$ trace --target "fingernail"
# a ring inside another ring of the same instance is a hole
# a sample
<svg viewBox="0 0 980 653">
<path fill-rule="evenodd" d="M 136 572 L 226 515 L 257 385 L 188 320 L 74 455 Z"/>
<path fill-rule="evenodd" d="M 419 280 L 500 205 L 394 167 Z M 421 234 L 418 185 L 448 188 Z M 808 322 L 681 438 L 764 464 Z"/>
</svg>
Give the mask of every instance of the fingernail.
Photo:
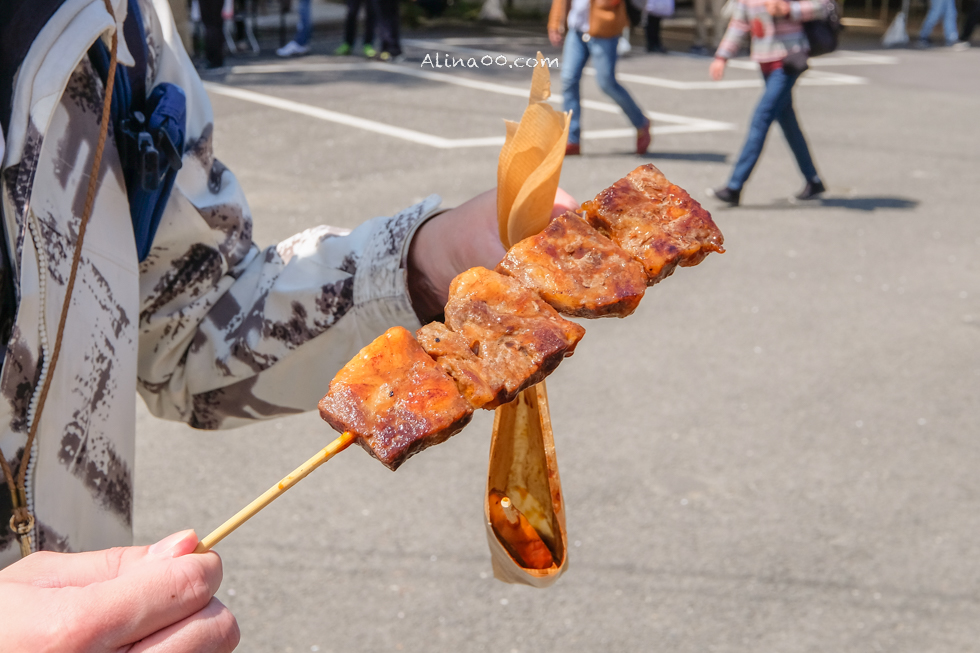
<svg viewBox="0 0 980 653">
<path fill-rule="evenodd" d="M 197 543 L 197 537 L 195 531 L 191 529 L 172 534 L 166 537 L 149 547 L 148 554 L 156 557 L 167 558 L 171 558 L 186 554 L 193 550 Z"/>
</svg>

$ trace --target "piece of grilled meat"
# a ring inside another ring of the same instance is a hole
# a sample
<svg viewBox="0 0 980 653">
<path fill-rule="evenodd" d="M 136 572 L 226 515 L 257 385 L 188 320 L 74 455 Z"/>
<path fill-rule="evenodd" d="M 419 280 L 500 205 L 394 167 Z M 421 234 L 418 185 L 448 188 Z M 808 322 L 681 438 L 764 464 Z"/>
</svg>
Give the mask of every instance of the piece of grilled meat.
<svg viewBox="0 0 980 653">
<path fill-rule="evenodd" d="M 581 206 L 589 223 L 639 260 L 644 266 L 648 278 L 647 285 L 652 285 L 670 275 L 678 265 L 683 267 L 697 265 L 711 252 L 723 252 L 723 237 L 707 211 L 684 190 L 668 181 L 654 165 L 646 164 L 636 169 Z"/>
<path fill-rule="evenodd" d="M 523 240 L 514 245 L 497 267 L 497 271 L 512 276 L 539 295 L 559 312 L 568 315 L 590 318 L 610 316 L 625 317 L 633 312 L 642 298 L 647 284 L 647 278 L 643 266 L 627 252 L 593 228 L 574 212 L 567 212 L 551 222 L 541 233 Z"/>
<path fill-rule="evenodd" d="M 524 287 L 515 279 L 478 266 L 458 275 L 452 282 L 445 314 L 448 329 L 462 337 L 462 347 L 429 349 L 426 345 L 429 340 L 426 334 L 421 335 L 423 347 L 447 370 L 467 369 L 480 376 L 493 394 L 493 399 L 481 404 L 486 395 L 484 389 L 472 387 L 467 374 L 453 374 L 463 393 L 475 406 L 489 409 L 510 401 L 523 389 L 539 382 L 555 369 L 564 357 L 570 356 L 585 332 L 584 328 L 563 318 L 534 292 Z M 473 364 L 476 358 L 482 367 Z"/>
<path fill-rule="evenodd" d="M 394 470 L 409 457 L 428 447 L 442 442 L 461 430 L 472 418 L 472 407 L 460 393 L 453 379 L 440 369 L 406 329 L 394 326 L 365 347 L 339 371 L 330 384 L 328 393 L 319 403 L 320 416 L 339 432 L 348 431 L 356 435 L 359 444 L 388 468 Z"/>
<path fill-rule="evenodd" d="M 482 359 L 475 354 L 466 338 L 452 331 L 441 322 L 433 322 L 416 331 L 416 338 L 424 350 L 434 359 L 441 368 L 455 380 L 459 390 L 473 407 L 483 407 L 498 400 L 503 387 L 502 381 L 487 367 Z"/>
</svg>

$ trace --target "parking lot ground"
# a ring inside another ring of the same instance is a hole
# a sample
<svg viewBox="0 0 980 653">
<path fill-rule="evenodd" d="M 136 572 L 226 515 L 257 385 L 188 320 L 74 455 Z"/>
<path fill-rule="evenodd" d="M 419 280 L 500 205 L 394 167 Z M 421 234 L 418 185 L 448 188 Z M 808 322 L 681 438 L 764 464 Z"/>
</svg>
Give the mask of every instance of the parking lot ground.
<svg viewBox="0 0 980 653">
<path fill-rule="evenodd" d="M 796 205 L 787 199 L 803 185 L 782 135 L 775 128 L 738 209 L 718 208 L 703 191 L 726 181 L 760 91 L 758 74 L 748 62 L 733 67 L 725 85 L 707 85 L 707 58 L 637 54 L 620 62 L 623 81 L 659 128 L 649 156 L 633 156 L 629 126 L 587 76 L 584 82 L 584 156 L 565 160 L 561 185 L 582 201 L 642 163 L 652 162 L 709 208 L 725 235 L 727 251 L 652 288 L 634 317 L 590 322 L 584 342 L 548 381 L 571 543 L 569 571 L 554 587 L 542 591 L 493 580 L 481 513 L 492 415 L 482 414 L 462 433 L 391 473 L 356 449 L 335 458 L 219 545 L 226 575 L 218 596 L 239 616 L 245 652 L 447 651 L 911 652 L 975 651 L 980 634 L 980 398 L 980 226 L 977 208 L 980 173 L 980 52 L 876 51 L 858 45 L 814 63 L 795 95 L 800 119 L 829 192 L 819 201 Z M 320 222 L 349 228 L 438 192 L 450 207 L 494 185 L 503 120 L 520 118 L 531 71 L 506 65 L 442 69 L 422 65 L 426 54 L 558 55 L 539 34 L 521 30 L 459 30 L 407 34 L 407 60 L 386 68 L 357 58 L 251 59 L 205 76 L 214 105 L 216 154 L 241 179 L 255 217 L 254 237 L 263 247 Z M 135 532 L 144 543 L 186 526 L 207 533 L 335 436 L 314 412 L 215 434 L 155 420 L 140 407 Z"/>
</svg>

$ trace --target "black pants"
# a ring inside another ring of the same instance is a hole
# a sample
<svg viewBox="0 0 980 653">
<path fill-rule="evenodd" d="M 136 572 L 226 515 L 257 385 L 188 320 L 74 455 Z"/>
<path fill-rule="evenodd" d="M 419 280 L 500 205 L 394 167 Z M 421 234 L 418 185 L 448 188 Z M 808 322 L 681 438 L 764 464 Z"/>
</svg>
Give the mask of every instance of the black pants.
<svg viewBox="0 0 980 653">
<path fill-rule="evenodd" d="M 969 42 L 972 36 L 973 31 L 980 22 L 980 0 L 976 0 L 972 10 L 967 16 L 960 35 L 960 40 Z"/>
<path fill-rule="evenodd" d="M 380 50 L 395 56 L 401 55 L 402 51 L 400 44 L 400 5 L 399 0 L 377 0 L 377 19 L 380 42 Z"/>
<path fill-rule="evenodd" d="M 647 52 L 660 52 L 663 48 L 661 38 L 661 17 L 648 14 L 645 30 L 646 40 L 646 48 Z"/>
<path fill-rule="evenodd" d="M 366 15 L 365 19 L 364 44 L 372 44 L 375 37 L 376 7 L 376 0 L 347 0 L 347 12 L 345 22 L 345 35 L 344 39 L 346 43 L 352 46 L 354 45 L 356 38 L 358 18 L 362 4 L 365 5 Z"/>
<path fill-rule="evenodd" d="M 222 14 L 223 0 L 200 0 L 201 19 L 205 29 L 204 49 L 208 67 L 219 67 L 223 65 L 224 55 L 224 43 Z"/>
</svg>

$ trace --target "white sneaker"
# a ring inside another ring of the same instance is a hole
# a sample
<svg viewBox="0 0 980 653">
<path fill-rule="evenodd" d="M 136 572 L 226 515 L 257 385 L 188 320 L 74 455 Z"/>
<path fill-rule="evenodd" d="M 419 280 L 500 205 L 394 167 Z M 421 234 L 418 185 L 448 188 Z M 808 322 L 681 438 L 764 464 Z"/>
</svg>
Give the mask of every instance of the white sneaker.
<svg viewBox="0 0 980 653">
<path fill-rule="evenodd" d="M 276 54 L 281 57 L 288 57 L 307 55 L 311 49 L 309 47 L 301 45 L 295 41 L 291 41 L 284 46 L 276 50 Z"/>
</svg>

